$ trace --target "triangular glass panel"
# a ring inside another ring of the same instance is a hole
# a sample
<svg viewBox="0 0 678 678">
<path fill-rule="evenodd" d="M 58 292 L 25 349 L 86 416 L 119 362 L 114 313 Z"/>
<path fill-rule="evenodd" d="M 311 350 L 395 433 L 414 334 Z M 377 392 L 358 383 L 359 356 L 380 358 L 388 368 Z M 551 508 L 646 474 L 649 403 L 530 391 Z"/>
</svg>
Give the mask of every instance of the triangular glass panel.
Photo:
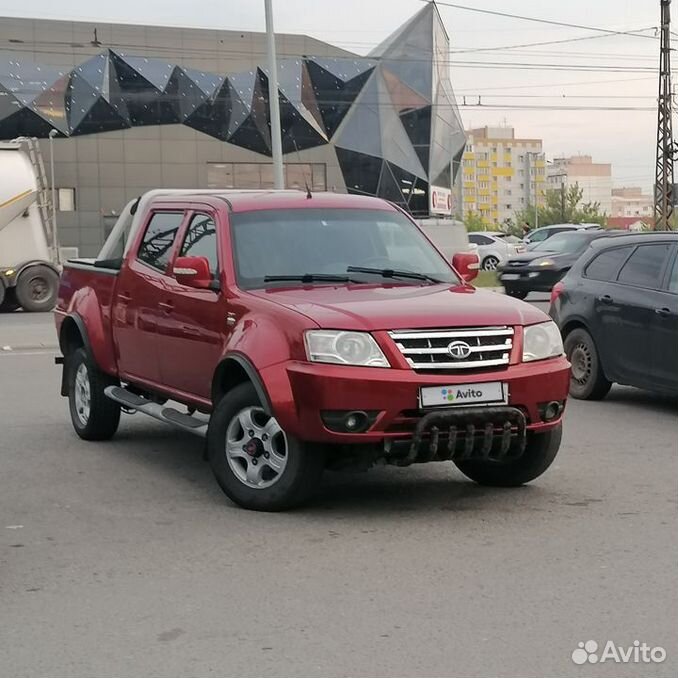
<svg viewBox="0 0 678 678">
<path fill-rule="evenodd" d="M 109 103 L 100 96 L 94 104 L 82 118 L 76 127 L 72 129 L 71 135 L 76 135 L 93 134 L 124 129 L 129 127 L 129 123 L 121 118 Z"/>
<path fill-rule="evenodd" d="M 348 193 L 376 195 L 383 162 L 381 158 L 347 150 L 337 147 L 335 149 Z"/>
<path fill-rule="evenodd" d="M 183 123 L 188 126 L 223 141 L 227 140 L 232 107 L 231 98 L 231 90 L 227 82 L 224 82 L 219 89 L 216 96 L 206 101 L 197 108 L 195 112 L 189 115 Z"/>
<path fill-rule="evenodd" d="M 224 77 L 206 71 L 202 71 L 190 68 L 182 67 L 183 72 L 194 82 L 207 97 L 213 97 L 219 91 L 223 84 L 225 79 Z"/>
</svg>

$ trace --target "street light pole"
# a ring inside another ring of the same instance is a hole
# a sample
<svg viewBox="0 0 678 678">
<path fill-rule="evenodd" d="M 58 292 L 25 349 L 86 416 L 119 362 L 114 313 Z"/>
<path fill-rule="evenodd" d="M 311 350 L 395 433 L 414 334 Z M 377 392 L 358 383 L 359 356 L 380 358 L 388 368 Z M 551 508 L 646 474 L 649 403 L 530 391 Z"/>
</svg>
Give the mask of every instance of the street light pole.
<svg viewBox="0 0 678 678">
<path fill-rule="evenodd" d="M 272 0 L 265 0 L 266 32 L 267 36 L 269 96 L 270 119 L 274 185 L 276 189 L 285 189 L 283 166 L 280 113 L 277 76 L 277 65 L 272 6 Z"/>
<path fill-rule="evenodd" d="M 59 251 L 57 235 L 56 208 L 56 193 L 55 178 L 54 155 L 54 138 L 57 134 L 56 130 L 52 129 L 48 136 L 49 140 L 50 154 L 51 208 L 52 228 L 50 248 L 52 248 L 53 258 L 57 264 L 60 263 L 59 258 Z"/>
</svg>

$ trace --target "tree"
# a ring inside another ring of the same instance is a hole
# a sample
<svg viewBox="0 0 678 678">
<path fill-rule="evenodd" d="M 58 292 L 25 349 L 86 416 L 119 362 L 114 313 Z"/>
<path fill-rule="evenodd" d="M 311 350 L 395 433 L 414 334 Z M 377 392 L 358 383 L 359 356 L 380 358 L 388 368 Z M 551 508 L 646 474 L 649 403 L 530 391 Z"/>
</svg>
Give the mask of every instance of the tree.
<svg viewBox="0 0 678 678">
<path fill-rule="evenodd" d="M 543 226 L 560 223 L 597 223 L 604 227 L 607 220 L 606 214 L 600 214 L 600 203 L 582 203 L 583 191 L 576 182 L 575 184 L 567 188 L 553 189 L 545 191 L 545 205 L 539 208 L 539 223 Z"/>
<path fill-rule="evenodd" d="M 545 204 L 538 208 L 538 226 L 544 226 L 561 223 L 595 223 L 605 226 L 607 222 L 607 216 L 600 213 L 600 203 L 581 203 L 583 191 L 576 182 L 575 184 L 567 188 L 545 190 Z M 535 226 L 535 213 L 534 206 L 529 205 L 524 209 L 516 213 L 515 221 L 520 226 L 527 222 L 533 229 Z"/>
<path fill-rule="evenodd" d="M 481 215 L 475 212 L 471 211 L 466 214 L 464 221 L 466 228 L 468 232 L 481 231 L 488 230 L 488 224 Z"/>
</svg>

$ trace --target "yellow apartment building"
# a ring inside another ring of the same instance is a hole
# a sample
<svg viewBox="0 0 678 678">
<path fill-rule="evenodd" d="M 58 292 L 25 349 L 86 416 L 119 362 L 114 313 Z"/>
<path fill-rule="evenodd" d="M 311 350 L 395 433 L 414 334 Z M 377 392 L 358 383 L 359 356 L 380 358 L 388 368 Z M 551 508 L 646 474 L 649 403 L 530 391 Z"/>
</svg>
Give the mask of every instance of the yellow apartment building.
<svg viewBox="0 0 678 678">
<path fill-rule="evenodd" d="M 477 128 L 467 131 L 468 140 L 462 163 L 462 196 L 464 217 L 470 212 L 478 213 L 491 226 L 499 226 L 507 220 L 515 218 L 515 214 L 530 205 L 543 205 L 546 186 L 546 171 L 542 140 L 530 138 L 516 138 L 513 126 Z"/>
</svg>

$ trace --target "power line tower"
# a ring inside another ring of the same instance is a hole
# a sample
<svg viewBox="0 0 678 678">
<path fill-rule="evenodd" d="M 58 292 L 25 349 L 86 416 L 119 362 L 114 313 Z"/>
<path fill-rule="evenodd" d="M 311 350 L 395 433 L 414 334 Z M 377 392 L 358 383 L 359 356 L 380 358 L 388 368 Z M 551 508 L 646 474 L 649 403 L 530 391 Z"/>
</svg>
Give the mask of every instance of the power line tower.
<svg viewBox="0 0 678 678">
<path fill-rule="evenodd" d="M 669 230 L 671 226 L 671 217 L 673 213 L 674 165 L 674 147 L 672 129 L 672 96 L 671 73 L 670 20 L 670 10 L 671 0 L 661 0 L 661 34 L 660 57 L 656 164 L 655 199 L 655 230 Z"/>
</svg>

